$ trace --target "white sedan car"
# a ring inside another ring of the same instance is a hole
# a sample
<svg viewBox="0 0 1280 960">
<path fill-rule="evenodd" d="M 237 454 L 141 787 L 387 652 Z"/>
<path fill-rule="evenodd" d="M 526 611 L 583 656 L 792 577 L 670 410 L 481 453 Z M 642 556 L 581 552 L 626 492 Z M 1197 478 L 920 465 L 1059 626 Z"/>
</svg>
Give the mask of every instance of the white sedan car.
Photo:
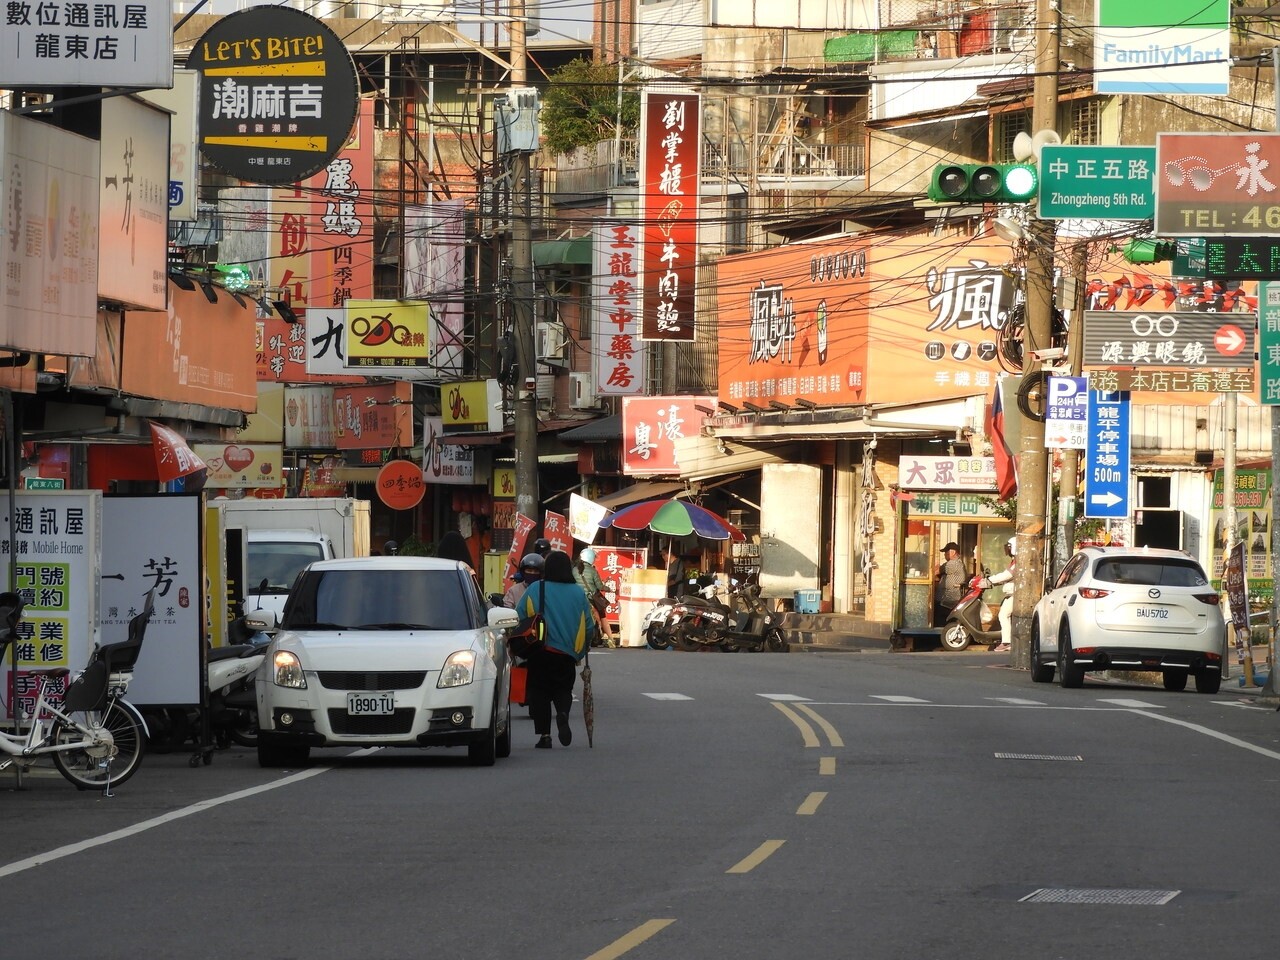
<svg viewBox="0 0 1280 960">
<path fill-rule="evenodd" d="M 1217 693 L 1220 685 L 1225 626 L 1219 597 L 1200 564 L 1180 551 L 1149 548 L 1087 547 L 1074 554 L 1051 589 L 1039 601 L 1032 616 L 1031 671 L 1034 682 L 1050 682 L 1056 670 L 1062 687 L 1081 687 L 1086 672 L 1111 669 L 1161 672 L 1166 690 L 1183 691 L 1191 675 L 1198 693 Z"/>
<path fill-rule="evenodd" d="M 259 721 L 258 755 L 261 766 L 305 764 L 312 746 L 467 747 L 471 763 L 488 766 L 511 752 L 510 669 L 504 630 L 518 621 L 514 611 L 488 607 L 470 568 L 456 561 L 421 557 L 368 557 L 314 562 L 306 568 L 294 585 L 256 684 Z"/>
</svg>

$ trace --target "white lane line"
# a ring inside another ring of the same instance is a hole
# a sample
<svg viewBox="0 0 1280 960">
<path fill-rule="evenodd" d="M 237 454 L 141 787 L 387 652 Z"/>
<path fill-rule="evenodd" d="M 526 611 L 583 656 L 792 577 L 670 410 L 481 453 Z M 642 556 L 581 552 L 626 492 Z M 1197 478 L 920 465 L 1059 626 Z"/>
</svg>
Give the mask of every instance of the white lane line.
<svg viewBox="0 0 1280 960">
<path fill-rule="evenodd" d="M 1045 706 L 1046 704 L 1041 701 L 1012 697 L 990 697 L 985 699 L 1006 704 L 1022 706 Z"/>
<path fill-rule="evenodd" d="M 656 700 L 665 701 L 690 701 L 694 698 L 678 693 L 644 693 L 643 696 Z"/>
<path fill-rule="evenodd" d="M 1134 699 L 1113 698 L 1098 698 L 1098 702 L 1110 704 L 1122 707 L 1138 709 L 1165 709 L 1162 705 L 1156 704 Z"/>
<path fill-rule="evenodd" d="M 1272 708 L 1259 706 L 1255 704 L 1236 701 L 1211 701 L 1217 705 L 1224 705 L 1244 709 L 1255 710 L 1267 712 L 1274 712 Z"/>
<path fill-rule="evenodd" d="M 325 766 L 302 771 L 268 783 L 195 803 L 136 824 L 7 864 L 0 867 L 0 878 L 13 875 L 90 849 L 133 836 L 154 828 L 222 805 L 303 781 L 326 772 L 333 768 Z M 345 755 L 349 757 L 366 756 L 382 748 L 367 748 Z"/>
<path fill-rule="evenodd" d="M 893 695 L 872 695 L 873 699 L 882 700 L 893 703 L 914 703 L 923 704 L 931 702 L 924 699 L 909 696 Z"/>
<path fill-rule="evenodd" d="M 1135 709 L 1132 712 L 1138 715 L 1187 728 L 1210 737 L 1271 759 L 1280 760 L 1280 752 L 1273 751 L 1247 742 L 1200 725 L 1168 716 Z"/>
<path fill-rule="evenodd" d="M 756 695 L 768 700 L 775 701 L 801 701 L 810 702 L 810 698 L 800 696 L 791 694 L 771 694 L 763 693 Z"/>
</svg>

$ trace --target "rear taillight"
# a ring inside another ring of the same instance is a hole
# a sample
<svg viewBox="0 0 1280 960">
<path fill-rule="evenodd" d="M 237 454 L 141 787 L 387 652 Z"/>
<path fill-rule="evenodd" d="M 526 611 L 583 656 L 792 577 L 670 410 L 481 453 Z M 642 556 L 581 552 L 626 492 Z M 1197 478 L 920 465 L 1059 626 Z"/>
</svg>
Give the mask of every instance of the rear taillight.
<svg viewBox="0 0 1280 960">
<path fill-rule="evenodd" d="M 1192 595 L 1199 601 L 1211 606 L 1220 606 L 1220 595 L 1214 591 L 1209 593 L 1199 593 Z"/>
<path fill-rule="evenodd" d="M 1086 599 L 1100 599 L 1108 595 L 1113 591 L 1092 587 L 1081 587 L 1078 591 L 1080 596 Z"/>
</svg>

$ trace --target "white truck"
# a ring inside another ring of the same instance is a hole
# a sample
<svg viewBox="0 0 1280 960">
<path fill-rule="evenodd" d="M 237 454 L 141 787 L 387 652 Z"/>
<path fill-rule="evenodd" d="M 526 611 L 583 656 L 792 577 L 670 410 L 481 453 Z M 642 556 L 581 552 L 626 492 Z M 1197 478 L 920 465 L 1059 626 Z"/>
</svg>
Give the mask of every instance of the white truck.
<svg viewBox="0 0 1280 960">
<path fill-rule="evenodd" d="M 282 612 L 286 598 L 298 573 L 313 560 L 368 556 L 370 549 L 370 501 L 350 498 L 292 498 L 270 499 L 215 500 L 210 503 L 223 512 L 226 529 L 245 529 L 247 565 L 242 601 L 246 612 L 261 609 Z"/>
</svg>

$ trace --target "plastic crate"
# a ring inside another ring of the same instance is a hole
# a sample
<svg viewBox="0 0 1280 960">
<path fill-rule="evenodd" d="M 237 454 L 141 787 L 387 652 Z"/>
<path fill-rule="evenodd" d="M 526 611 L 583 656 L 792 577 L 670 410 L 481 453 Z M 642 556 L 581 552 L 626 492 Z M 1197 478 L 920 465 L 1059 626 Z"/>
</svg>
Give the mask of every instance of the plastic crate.
<svg viewBox="0 0 1280 960">
<path fill-rule="evenodd" d="M 795 591 L 794 598 L 794 612 L 805 614 L 816 614 L 820 612 L 821 602 L 821 591 L 816 589 L 805 589 Z"/>
</svg>

